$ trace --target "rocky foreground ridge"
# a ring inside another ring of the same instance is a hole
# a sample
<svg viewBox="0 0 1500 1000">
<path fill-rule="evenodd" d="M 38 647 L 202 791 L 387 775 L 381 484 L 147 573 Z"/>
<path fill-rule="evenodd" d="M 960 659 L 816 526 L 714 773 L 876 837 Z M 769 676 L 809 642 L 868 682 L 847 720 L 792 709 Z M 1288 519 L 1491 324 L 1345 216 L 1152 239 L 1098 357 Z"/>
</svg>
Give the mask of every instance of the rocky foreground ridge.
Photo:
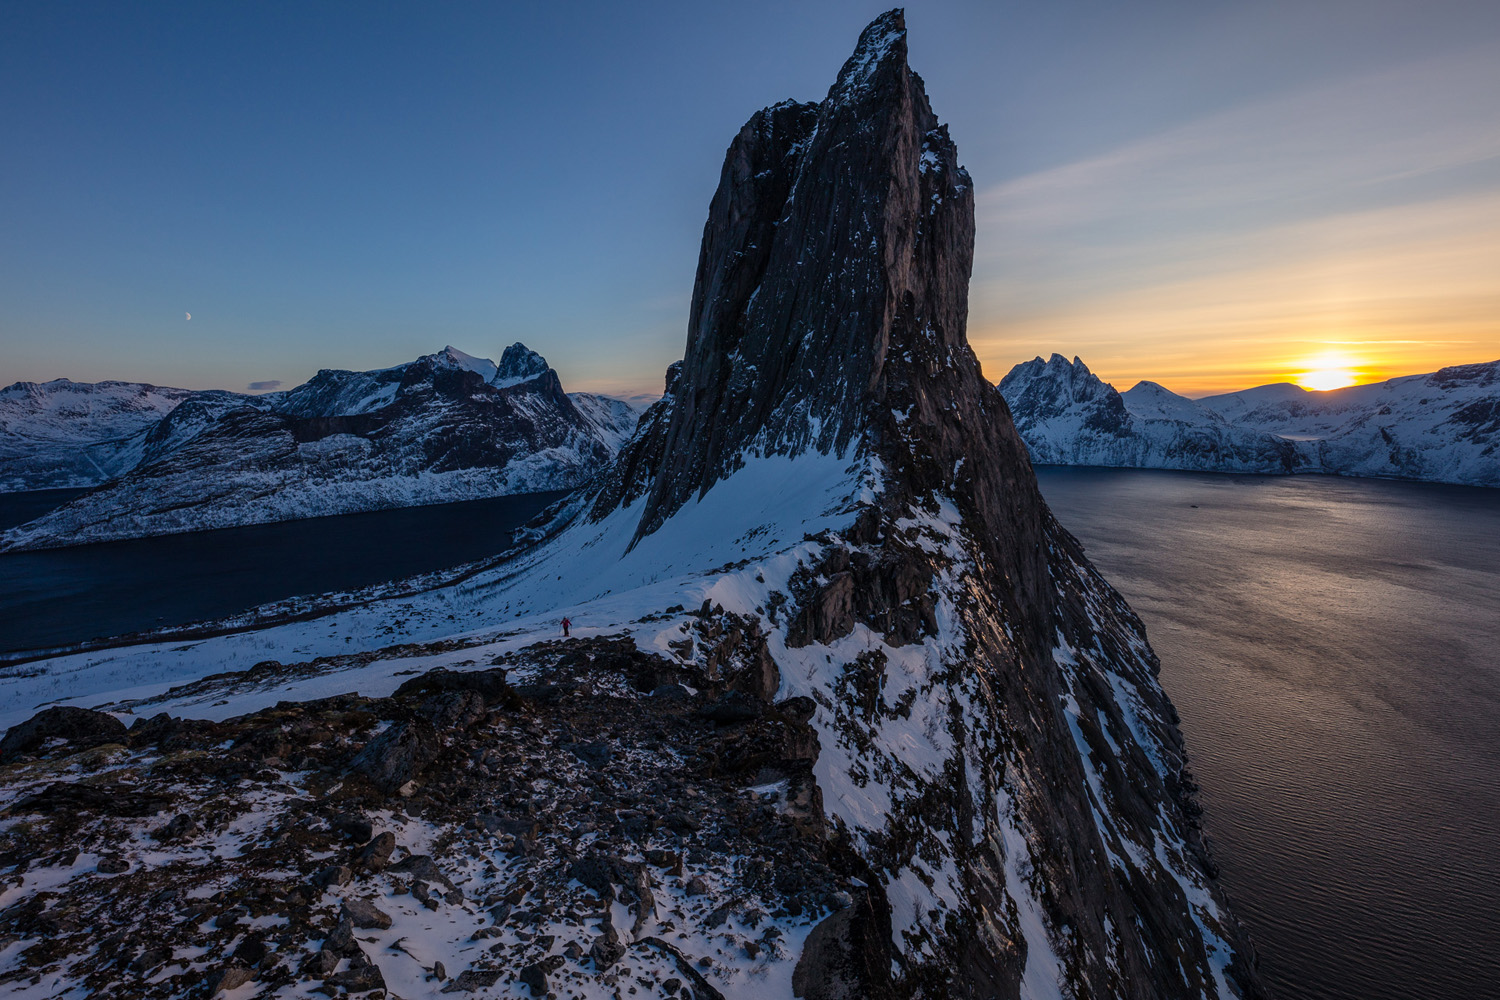
<svg viewBox="0 0 1500 1000">
<path fill-rule="evenodd" d="M 704 235 L 685 358 L 602 480 L 528 527 L 509 556 L 453 586 L 246 633 L 33 663 L 0 679 L 10 704 L 36 703 L 60 676 L 105 713 L 54 709 L 11 730 L 2 747 L 0 981 L 18 997 L 84 990 L 152 996 L 455 995 L 537 997 L 1073 998 L 1262 997 L 1250 949 L 1214 881 L 1179 732 L 1140 622 L 1048 512 L 1003 401 L 964 339 L 973 235 L 973 188 L 907 59 L 904 16 L 895 10 L 872 22 L 821 104 L 784 103 L 756 114 L 731 144 Z"/>
<path fill-rule="evenodd" d="M 1283 474 L 1312 473 L 1419 480 L 1500 487 L 1500 361 L 1449 367 L 1433 373 L 1326 391 L 1312 391 L 1284 382 L 1194 400 L 1144 380 L 1122 394 L 1093 374 L 1081 360 L 1054 355 L 1016 365 L 999 384 L 1033 460 L 1038 463 Z"/>
<path fill-rule="evenodd" d="M 518 343 L 506 349 L 499 364 L 449 348 L 402 365 L 368 372 L 325 370 L 295 389 L 255 396 L 213 391 L 194 393 L 126 383 L 21 383 L 0 391 L 0 414 L 6 422 L 0 444 L 19 453 L 0 462 L 0 474 L 35 486 L 62 467 L 94 490 L 35 520 L 0 534 L 0 551 L 50 547 L 371 510 L 578 487 L 606 465 L 634 426 L 639 411 L 623 402 L 587 393 L 566 394 L 556 374 L 541 356 Z"/>
</svg>

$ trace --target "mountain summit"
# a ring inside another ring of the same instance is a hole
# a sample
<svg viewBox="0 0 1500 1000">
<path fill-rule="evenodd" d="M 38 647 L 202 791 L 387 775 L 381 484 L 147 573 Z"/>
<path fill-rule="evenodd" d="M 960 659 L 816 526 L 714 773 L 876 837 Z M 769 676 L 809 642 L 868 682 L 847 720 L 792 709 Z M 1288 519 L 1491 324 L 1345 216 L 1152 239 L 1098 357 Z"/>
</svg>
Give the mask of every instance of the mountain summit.
<svg viewBox="0 0 1500 1000">
<path fill-rule="evenodd" d="M 150 848 L 152 872 L 174 871 L 184 898 L 203 899 L 189 930 L 243 897 L 250 914 L 281 913 L 272 944 L 299 956 L 295 980 L 423 996 L 523 983 L 531 996 L 746 998 L 1261 998 L 1248 944 L 1221 897 L 1198 827 L 1183 744 L 1140 622 L 1048 512 L 1002 396 L 984 377 L 964 335 L 974 230 L 972 186 L 906 58 L 905 22 L 899 9 L 872 22 L 821 104 L 784 103 L 755 114 L 730 145 L 705 229 L 684 357 L 601 483 L 529 526 L 516 552 L 448 587 L 247 633 L 33 666 L 37 679 L 0 680 L 13 703 L 65 670 L 76 690 L 132 678 L 111 709 L 156 715 L 131 746 L 205 747 L 204 762 L 173 764 L 172 794 L 202 787 L 213 807 L 183 809 L 181 839 Z M 251 796 L 264 836 L 222 905 L 172 860 L 213 839 Z M 34 718 L 6 739 L 18 749 L 60 747 L 52 732 L 110 729 L 102 719 Z M 50 938 L 47 955 L 74 954 L 80 970 L 101 953 L 96 935 Z M 228 963 L 235 918 L 215 918 L 229 932 L 191 943 L 202 962 Z M 47 909 L 12 906 L 38 928 L 64 904 L 92 913 L 85 886 Z M 222 721 L 186 728 L 163 713 L 204 711 Z M 43 806 L 76 794 L 60 784 L 34 796 Z M 129 895 L 111 903 L 122 916 L 140 909 Z M 245 765 L 216 763 L 231 745 Z"/>
<path fill-rule="evenodd" d="M 637 519 L 633 542 L 674 529 L 674 516 L 695 498 L 754 487 L 737 470 L 770 456 L 835 455 L 859 469 L 864 494 L 847 502 L 848 523 L 819 535 L 817 553 L 788 578 L 789 613 L 780 629 L 786 648 L 830 651 L 810 684 L 825 752 L 847 753 L 843 795 L 823 797 L 880 880 L 868 912 L 867 962 L 847 954 L 854 993 L 910 995 L 941 981 L 952 995 L 1178 996 L 1255 994 L 1239 932 L 1216 896 L 1199 835 L 1174 712 L 1155 679 L 1157 666 L 1139 622 L 1048 512 L 1002 396 L 984 377 L 964 334 L 975 225 L 972 183 L 907 60 L 904 15 L 895 9 L 870 24 L 822 104 L 783 103 L 756 113 L 730 144 L 703 236 L 684 361 L 669 373 L 666 397 L 648 412 L 589 513 L 594 522 L 626 509 Z M 940 759 L 913 759 L 913 744 Z"/>
<path fill-rule="evenodd" d="M 686 357 L 669 381 L 665 402 L 623 463 L 619 489 L 594 511 L 596 518 L 625 497 L 650 490 L 640 529 L 648 534 L 695 492 L 700 494 L 741 465 L 747 455 L 843 451 L 881 424 L 888 430 L 906 378 L 886 372 L 888 358 L 907 356 L 940 366 L 963 347 L 973 240 L 973 192 L 947 132 L 931 111 L 920 77 L 908 69 L 903 12 L 894 10 L 871 23 L 822 104 L 783 103 L 754 114 L 731 143 L 709 211 L 691 304 Z"/>
</svg>

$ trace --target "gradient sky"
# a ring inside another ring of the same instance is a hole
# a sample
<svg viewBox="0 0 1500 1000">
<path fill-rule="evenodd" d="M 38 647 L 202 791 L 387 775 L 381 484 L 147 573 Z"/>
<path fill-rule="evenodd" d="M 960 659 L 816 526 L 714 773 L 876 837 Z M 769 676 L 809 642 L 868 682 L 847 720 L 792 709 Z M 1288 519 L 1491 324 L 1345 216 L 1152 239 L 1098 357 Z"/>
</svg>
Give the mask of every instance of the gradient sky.
<svg viewBox="0 0 1500 1000">
<path fill-rule="evenodd" d="M 728 141 L 755 109 L 785 98 L 820 100 L 878 3 L 88 3 L 9 1 L 0 16 L 0 381 L 115 378 L 242 390 L 252 382 L 300 383 L 321 367 L 382 368 L 450 344 L 492 358 L 517 339 L 547 355 L 571 389 L 659 391 L 664 365 L 680 357 L 701 227 Z M 934 2 L 907 4 L 911 56 L 980 193 L 970 337 L 991 379 L 1036 354 L 1078 355 L 1121 389 L 1144 377 L 1193 395 L 1285 379 L 1329 354 L 1371 379 L 1500 357 L 1500 2 L 1331 0 L 1240 2 Z"/>
</svg>

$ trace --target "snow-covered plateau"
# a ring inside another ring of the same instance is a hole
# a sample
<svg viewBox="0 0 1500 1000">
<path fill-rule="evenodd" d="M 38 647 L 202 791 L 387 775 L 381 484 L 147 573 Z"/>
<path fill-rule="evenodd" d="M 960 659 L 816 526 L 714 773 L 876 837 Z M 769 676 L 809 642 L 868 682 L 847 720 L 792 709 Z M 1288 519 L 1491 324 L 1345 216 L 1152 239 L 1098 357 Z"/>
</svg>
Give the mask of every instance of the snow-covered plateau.
<svg viewBox="0 0 1500 1000">
<path fill-rule="evenodd" d="M 1264 998 L 1251 945 L 1227 904 L 1201 830 L 1185 748 L 1141 623 L 1043 503 L 1025 448 L 965 338 L 974 237 L 974 186 L 907 59 L 905 16 L 894 9 L 871 23 L 821 103 L 784 102 L 755 113 L 730 143 L 704 231 L 684 357 L 607 469 L 515 534 L 510 552 L 438 581 L 261 616 L 259 626 L 7 663 L 0 678 L 0 954 L 0 996 L 495 997 L 870 1000 Z"/>
<path fill-rule="evenodd" d="M 449 348 L 396 367 L 364 372 L 325 370 L 294 390 L 251 396 L 218 391 L 194 392 L 125 383 L 17 383 L 0 392 L 0 478 L 27 489 L 84 484 L 95 488 L 52 512 L 0 535 L 0 551 L 40 548 L 576 487 L 606 465 L 633 428 L 640 410 L 622 401 L 587 393 L 565 394 L 556 374 L 540 356 L 518 343 L 506 349 L 499 364 Z"/>
<path fill-rule="evenodd" d="M 1082 361 L 1055 354 L 1016 365 L 999 384 L 1015 422 L 1036 463 L 1264 473 L 1312 473 L 1408 479 L 1500 487 L 1500 361 L 1449 367 L 1435 372 L 1327 391 L 1312 391 L 1285 382 L 1195 400 L 1174 393 L 1151 381 L 1142 381 L 1122 394 L 1090 372 Z"/>
</svg>

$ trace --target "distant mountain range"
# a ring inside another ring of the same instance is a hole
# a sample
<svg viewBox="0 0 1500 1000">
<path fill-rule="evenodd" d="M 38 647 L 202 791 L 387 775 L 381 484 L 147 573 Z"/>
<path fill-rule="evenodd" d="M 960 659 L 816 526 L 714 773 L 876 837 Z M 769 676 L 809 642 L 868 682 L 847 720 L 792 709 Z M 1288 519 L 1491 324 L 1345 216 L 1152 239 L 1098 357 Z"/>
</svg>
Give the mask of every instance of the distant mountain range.
<svg viewBox="0 0 1500 1000">
<path fill-rule="evenodd" d="M 1122 394 L 1093 374 L 1080 359 L 1055 355 L 1016 365 L 998 384 L 1035 463 L 1263 473 L 1319 473 L 1500 486 L 1500 361 L 1450 367 L 1436 372 L 1329 391 L 1311 391 L 1285 382 L 1193 400 L 1144 380 Z"/>
<path fill-rule="evenodd" d="M 450 348 L 391 368 L 363 372 L 325 370 L 292 390 L 253 396 L 221 391 L 194 391 L 123 382 L 16 384 L 0 391 L 0 489 L 8 491 L 85 486 L 91 491 L 35 520 L 0 534 L 0 550 L 48 547 L 580 486 L 608 463 L 633 429 L 640 410 L 626 402 L 588 393 L 567 394 L 545 359 L 518 342 L 505 350 L 499 363 Z"/>
</svg>

